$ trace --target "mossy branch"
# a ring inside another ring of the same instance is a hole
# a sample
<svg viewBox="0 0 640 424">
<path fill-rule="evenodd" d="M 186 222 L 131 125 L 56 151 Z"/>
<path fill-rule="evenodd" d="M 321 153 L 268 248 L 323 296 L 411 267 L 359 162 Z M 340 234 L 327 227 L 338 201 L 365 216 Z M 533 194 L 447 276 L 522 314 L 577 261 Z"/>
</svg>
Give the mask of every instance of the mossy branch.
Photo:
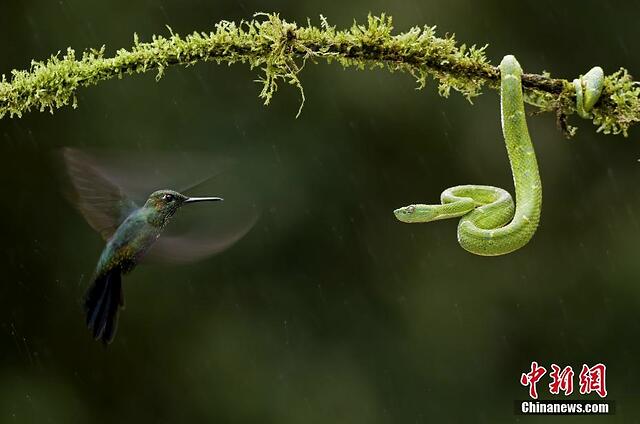
<svg viewBox="0 0 640 424">
<path fill-rule="evenodd" d="M 167 67 L 174 65 L 189 66 L 201 61 L 213 61 L 220 64 L 248 63 L 251 68 L 261 68 L 263 88 L 259 95 L 267 105 L 281 82 L 297 86 L 302 96 L 301 109 L 304 102 L 304 92 L 299 76 L 306 62 L 335 61 L 346 67 L 361 69 L 385 68 L 391 71 L 405 71 L 415 78 L 419 88 L 423 88 L 429 76 L 437 81 L 440 95 L 447 97 L 452 89 L 461 93 L 470 101 L 481 92 L 483 85 L 499 88 L 499 70 L 486 59 L 484 47 L 458 45 L 453 36 L 436 37 L 434 27 L 413 27 L 409 31 L 394 35 L 391 16 L 369 16 L 366 25 L 354 24 L 347 30 L 338 30 L 321 15 L 319 27 L 286 22 L 276 14 L 257 14 L 254 20 L 238 23 L 221 21 L 211 33 L 192 33 L 184 38 L 170 30 L 169 37 L 154 36 L 150 42 L 141 42 L 136 34 L 132 49 L 119 49 L 113 57 L 105 57 L 105 47 L 85 51 L 79 59 L 70 47 L 62 57 L 58 54 L 43 62 L 33 61 L 29 70 L 12 70 L 10 79 L 3 75 L 0 81 L 0 118 L 18 116 L 32 109 L 51 112 L 66 105 L 77 107 L 76 93 L 79 88 L 94 85 L 103 80 L 155 70 L 159 81 Z M 640 121 L 640 87 L 623 68 L 606 78 L 602 97 L 593 110 L 593 122 L 601 132 L 626 135 L 631 125 Z M 568 80 L 551 78 L 549 74 L 524 74 L 523 79 L 527 101 L 542 111 L 554 111 L 561 126 L 568 135 L 575 130 L 566 124 L 566 117 L 575 112 L 575 89 Z"/>
</svg>

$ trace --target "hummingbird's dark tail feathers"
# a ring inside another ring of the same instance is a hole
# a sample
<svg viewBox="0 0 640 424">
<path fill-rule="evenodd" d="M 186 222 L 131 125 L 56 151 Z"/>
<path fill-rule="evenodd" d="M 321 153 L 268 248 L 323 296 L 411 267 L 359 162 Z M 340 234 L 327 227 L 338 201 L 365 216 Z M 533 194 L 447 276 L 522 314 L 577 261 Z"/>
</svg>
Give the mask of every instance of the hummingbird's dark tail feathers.
<svg viewBox="0 0 640 424">
<path fill-rule="evenodd" d="M 101 341 L 105 344 L 111 343 L 115 335 L 117 327 L 118 314 L 120 307 L 124 306 L 124 300 L 121 279 L 121 270 L 118 266 L 100 275 L 96 278 L 85 294 L 84 301 L 84 307 L 86 315 L 86 323 L 94 338 Z"/>
</svg>

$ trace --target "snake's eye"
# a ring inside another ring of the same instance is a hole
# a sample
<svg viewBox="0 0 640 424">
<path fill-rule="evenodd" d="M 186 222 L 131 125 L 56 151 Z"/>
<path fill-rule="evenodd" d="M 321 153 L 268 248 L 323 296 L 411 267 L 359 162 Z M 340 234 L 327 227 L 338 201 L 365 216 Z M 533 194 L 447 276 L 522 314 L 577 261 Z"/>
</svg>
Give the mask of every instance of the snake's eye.
<svg viewBox="0 0 640 424">
<path fill-rule="evenodd" d="M 162 197 L 163 200 L 167 202 L 172 202 L 174 200 L 174 196 L 171 194 L 164 194 Z"/>
</svg>

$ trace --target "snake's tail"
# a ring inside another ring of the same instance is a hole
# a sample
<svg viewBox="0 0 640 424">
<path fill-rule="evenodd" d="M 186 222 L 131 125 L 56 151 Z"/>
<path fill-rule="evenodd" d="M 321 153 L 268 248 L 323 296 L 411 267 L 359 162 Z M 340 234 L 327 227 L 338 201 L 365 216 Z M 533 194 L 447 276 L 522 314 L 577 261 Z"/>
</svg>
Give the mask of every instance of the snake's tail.
<svg viewBox="0 0 640 424">
<path fill-rule="evenodd" d="M 587 119 L 591 119 L 591 111 L 600 98 L 604 87 L 604 72 L 602 68 L 598 66 L 594 67 L 585 75 L 573 80 L 573 84 L 576 92 L 576 111 L 580 117 Z"/>
</svg>

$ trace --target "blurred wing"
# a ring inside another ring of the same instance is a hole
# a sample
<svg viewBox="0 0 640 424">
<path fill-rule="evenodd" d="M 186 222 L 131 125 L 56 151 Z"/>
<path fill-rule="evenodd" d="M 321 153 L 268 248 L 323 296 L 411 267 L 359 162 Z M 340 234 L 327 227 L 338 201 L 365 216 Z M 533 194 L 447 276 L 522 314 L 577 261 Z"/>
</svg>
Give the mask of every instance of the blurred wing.
<svg viewBox="0 0 640 424">
<path fill-rule="evenodd" d="M 172 151 L 159 151 L 153 150 L 133 151 L 95 150 L 91 154 L 103 175 L 108 177 L 109 181 L 120 188 L 131 200 L 138 202 L 144 202 L 152 192 L 161 189 L 172 189 L 183 193 L 198 186 L 202 185 L 226 172 L 234 162 L 230 159 L 202 152 Z"/>
<path fill-rule="evenodd" d="M 223 251 L 230 247 L 246 235 L 257 221 L 257 216 L 253 215 L 250 219 L 241 225 L 230 228 L 208 237 L 201 234 L 203 233 L 191 233 L 179 236 L 163 235 L 156 241 L 147 253 L 145 257 L 145 261 L 157 261 L 179 263 L 187 263 L 203 259 Z"/>
<path fill-rule="evenodd" d="M 128 215 L 138 207 L 121 189 L 118 185 L 112 182 L 100 169 L 90 156 L 84 154 L 78 150 L 65 147 L 62 152 L 63 158 L 72 187 L 72 192 L 69 197 L 72 202 L 82 214 L 92 228 L 99 232 L 105 240 L 111 236 Z"/>
</svg>

